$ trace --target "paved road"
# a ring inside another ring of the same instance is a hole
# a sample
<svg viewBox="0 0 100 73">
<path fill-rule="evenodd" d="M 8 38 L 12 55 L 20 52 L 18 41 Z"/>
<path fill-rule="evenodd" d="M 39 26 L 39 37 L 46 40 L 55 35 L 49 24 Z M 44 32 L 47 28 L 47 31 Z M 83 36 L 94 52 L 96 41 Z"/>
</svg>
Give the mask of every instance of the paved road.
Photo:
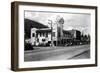
<svg viewBox="0 0 100 73">
<path fill-rule="evenodd" d="M 69 59 L 86 59 L 90 58 L 90 50 L 88 50 L 84 52 L 79 54 L 80 55 L 77 55 Z"/>
<path fill-rule="evenodd" d="M 24 56 L 24 60 L 27 61 L 37 61 L 52 60 L 61 60 L 74 59 L 78 59 L 85 58 L 83 59 L 88 58 L 89 58 L 90 54 L 89 56 L 90 52 L 89 54 L 90 48 L 90 46 L 88 45 L 82 45 L 80 46 L 76 46 L 62 47 L 52 47 L 54 48 L 48 47 L 41 47 L 43 48 L 38 47 L 36 50 L 26 51 L 25 50 Z"/>
</svg>

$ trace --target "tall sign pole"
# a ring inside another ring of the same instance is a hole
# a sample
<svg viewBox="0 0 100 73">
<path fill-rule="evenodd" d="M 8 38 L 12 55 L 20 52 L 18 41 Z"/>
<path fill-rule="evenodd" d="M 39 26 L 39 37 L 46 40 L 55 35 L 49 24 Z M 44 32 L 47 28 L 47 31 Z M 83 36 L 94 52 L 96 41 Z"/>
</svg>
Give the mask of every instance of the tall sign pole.
<svg viewBox="0 0 100 73">
<path fill-rule="evenodd" d="M 58 45 L 58 41 L 60 41 L 60 45 L 63 37 L 63 24 L 64 24 L 64 20 L 63 17 L 60 17 L 60 16 L 56 16 L 55 22 L 54 20 L 50 20 L 49 18 L 48 23 L 50 25 L 51 28 L 51 46 L 54 46 L 54 40 L 56 40 L 56 45 Z M 55 32 L 55 33 L 54 32 Z M 54 34 L 53 34 L 54 33 Z M 56 39 L 55 39 L 56 38 Z"/>
<path fill-rule="evenodd" d="M 51 26 L 51 46 L 53 46 L 53 43 L 52 32 L 53 29 L 52 28 L 53 21 L 52 20 L 48 20 L 48 24 L 52 25 Z"/>
<path fill-rule="evenodd" d="M 57 16 L 56 20 L 57 22 L 57 30 L 58 34 L 57 32 L 57 38 L 60 39 L 60 44 L 62 44 L 63 34 L 63 27 L 64 21 L 63 17 Z"/>
</svg>

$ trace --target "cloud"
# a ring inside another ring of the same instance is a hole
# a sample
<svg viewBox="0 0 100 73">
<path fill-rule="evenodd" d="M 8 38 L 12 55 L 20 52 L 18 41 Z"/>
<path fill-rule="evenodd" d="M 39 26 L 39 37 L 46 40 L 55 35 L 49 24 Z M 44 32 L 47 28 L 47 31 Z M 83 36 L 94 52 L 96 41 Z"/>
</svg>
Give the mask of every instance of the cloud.
<svg viewBox="0 0 100 73">
<path fill-rule="evenodd" d="M 73 29 L 76 29 L 81 31 L 87 34 L 90 33 L 91 28 L 90 30 L 91 25 L 89 24 L 91 24 L 90 21 L 90 14 L 80 14 L 76 13 L 78 14 L 72 13 L 60 13 L 46 12 L 38 12 L 26 11 L 25 14 L 25 18 L 26 18 L 39 22 L 45 24 L 43 25 L 48 25 L 48 19 L 53 21 L 54 23 L 58 15 L 59 16 L 64 18 L 64 24 L 63 25 L 64 29 L 68 30 L 71 29 L 69 30 Z"/>
</svg>

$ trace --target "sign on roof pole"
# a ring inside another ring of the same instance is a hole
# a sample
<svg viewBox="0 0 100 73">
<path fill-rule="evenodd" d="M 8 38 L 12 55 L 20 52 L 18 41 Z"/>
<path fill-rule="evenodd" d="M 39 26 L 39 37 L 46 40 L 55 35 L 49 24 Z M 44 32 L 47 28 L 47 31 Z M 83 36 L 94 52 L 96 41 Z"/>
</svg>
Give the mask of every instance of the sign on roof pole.
<svg viewBox="0 0 100 73">
<path fill-rule="evenodd" d="M 52 33 L 52 27 L 53 21 L 52 20 L 48 20 L 48 24 L 52 25 L 51 26 L 51 46 L 53 46 L 53 42 Z"/>
<path fill-rule="evenodd" d="M 57 38 L 60 42 L 61 45 L 62 43 L 61 42 L 63 38 L 63 27 L 64 21 L 63 17 L 57 16 L 56 20 L 57 22 Z"/>
</svg>

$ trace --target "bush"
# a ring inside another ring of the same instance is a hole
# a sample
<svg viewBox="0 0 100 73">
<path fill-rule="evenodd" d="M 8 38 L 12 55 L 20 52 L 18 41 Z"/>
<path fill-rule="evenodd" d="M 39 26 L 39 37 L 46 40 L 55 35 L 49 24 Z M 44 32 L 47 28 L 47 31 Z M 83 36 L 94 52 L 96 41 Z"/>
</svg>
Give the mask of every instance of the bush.
<svg viewBox="0 0 100 73">
<path fill-rule="evenodd" d="M 29 43 L 25 43 L 24 50 L 33 50 L 34 49 L 33 46 Z"/>
</svg>

